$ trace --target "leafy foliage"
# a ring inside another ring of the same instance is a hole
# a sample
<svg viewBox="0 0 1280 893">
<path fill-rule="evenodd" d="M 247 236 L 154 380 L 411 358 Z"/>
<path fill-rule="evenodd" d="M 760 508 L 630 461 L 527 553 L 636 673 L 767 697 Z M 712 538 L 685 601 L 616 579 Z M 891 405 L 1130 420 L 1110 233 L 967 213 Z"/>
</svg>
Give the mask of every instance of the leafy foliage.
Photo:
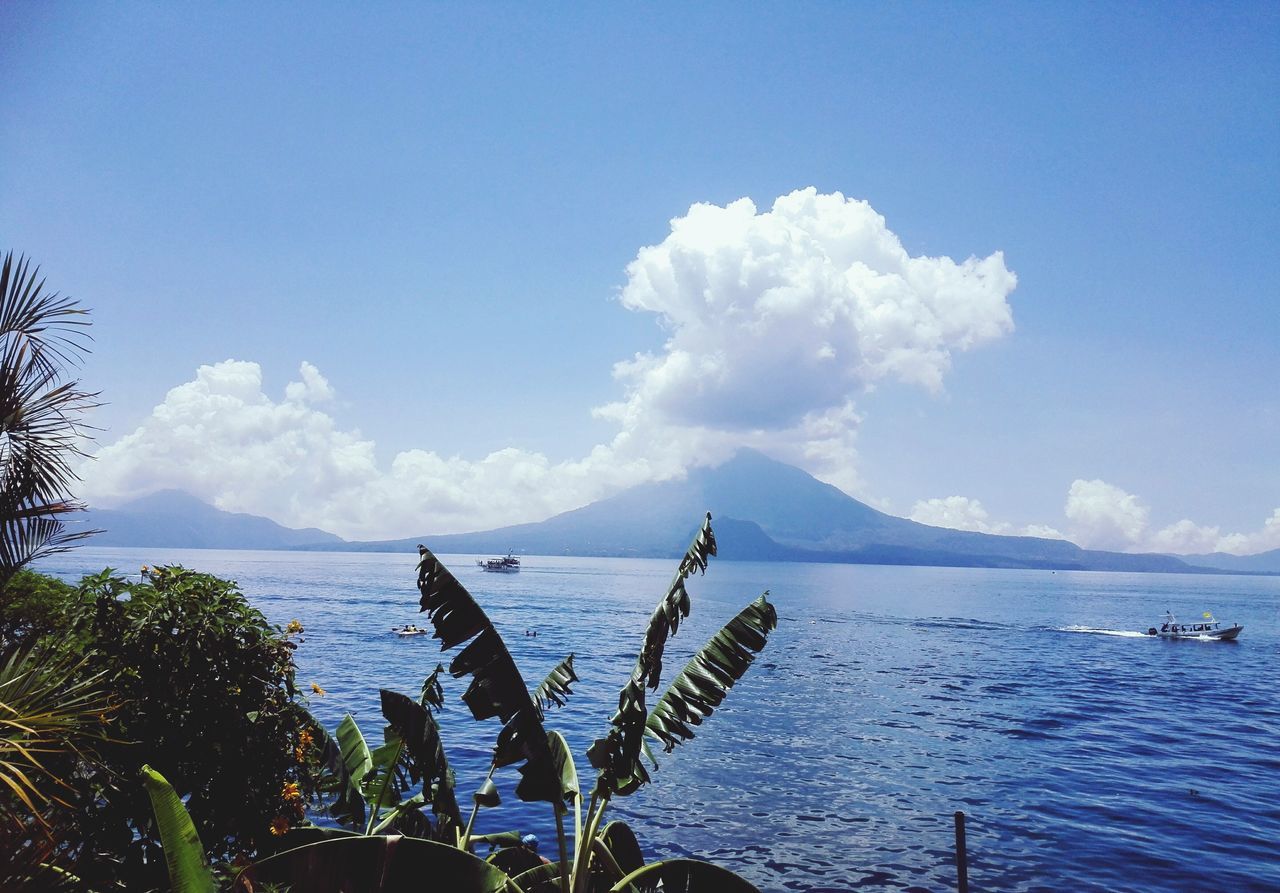
<svg viewBox="0 0 1280 893">
<path fill-rule="evenodd" d="M 55 633 L 65 634 L 63 611 L 76 588 L 64 582 L 23 568 L 16 572 L 6 583 L 0 584 L 0 648 L 23 648 Z"/>
<path fill-rule="evenodd" d="M 77 478 L 71 463 L 74 458 L 84 455 L 81 444 L 87 429 L 80 417 L 95 404 L 96 395 L 81 390 L 77 382 L 64 380 L 65 368 L 75 363 L 85 351 L 87 313 L 72 300 L 46 291 L 38 269 L 9 252 L 0 266 L 0 583 L 35 558 L 63 551 L 93 531 L 68 532 L 60 518 L 83 508 L 69 497 L 69 487 Z"/>
<path fill-rule="evenodd" d="M 233 583 L 179 567 L 153 568 L 141 583 L 131 583 L 107 570 L 83 580 L 67 613 L 72 634 L 84 642 L 90 670 L 102 675 L 123 706 L 114 720 L 113 735 L 118 741 L 99 749 L 108 771 L 83 772 L 76 781 L 81 843 L 77 872 L 92 884 L 119 881 L 139 890 L 160 883 L 158 833 L 148 796 L 136 780 L 143 763 L 161 772 L 186 803 L 199 834 L 214 861 L 253 852 L 302 816 L 305 797 L 314 790 L 311 722 L 294 684 L 293 633 L 283 633 L 249 605 Z"/>
<path fill-rule="evenodd" d="M 669 687 L 652 714 L 645 707 L 646 683 L 657 684 L 665 642 L 690 610 L 684 581 L 716 552 L 709 514 L 681 563 L 678 574 L 651 619 L 641 653 L 623 691 L 608 737 L 596 741 L 587 755 L 599 772 L 584 830 L 577 770 L 568 744 L 558 732 L 545 730 L 543 707 L 563 706 L 577 677 L 571 655 L 555 667 L 531 697 L 499 633 L 469 593 L 425 547 L 419 547 L 419 600 L 445 650 L 462 646 L 448 669 L 454 677 L 472 677 L 462 698 L 477 721 L 497 717 L 502 721 L 489 773 L 473 797 L 475 809 L 463 830 L 434 712 L 443 705 L 442 665 L 424 681 L 419 701 L 382 689 L 382 712 L 387 721 L 383 744 L 372 749 L 350 714 L 344 718 L 332 738 L 320 731 L 332 814 L 361 833 L 308 826 L 288 832 L 284 848 L 240 874 L 236 890 L 257 890 L 262 883 L 283 883 L 314 891 L 419 889 L 424 878 L 458 891 L 505 890 L 514 893 L 594 893 L 648 890 L 683 891 L 754 890 L 747 881 L 715 865 L 683 859 L 645 866 L 636 837 L 624 823 L 613 822 L 597 833 L 611 795 L 632 792 L 649 778 L 639 761 L 646 731 L 672 749 L 720 705 L 734 683 L 741 678 L 778 624 L 776 613 L 763 595 L 741 612 L 699 651 Z M 550 802 L 556 822 L 560 861 L 545 862 L 514 833 L 471 835 L 476 810 L 501 803 L 491 777 L 497 769 L 524 761 L 516 791 L 521 800 Z M 501 848 L 484 864 L 471 855 L 471 848 L 482 840 Z M 573 809 L 575 852 L 569 857 L 563 818 Z M 422 815 L 430 798 L 435 825 Z M 385 836 L 391 829 L 407 836 Z"/>
</svg>

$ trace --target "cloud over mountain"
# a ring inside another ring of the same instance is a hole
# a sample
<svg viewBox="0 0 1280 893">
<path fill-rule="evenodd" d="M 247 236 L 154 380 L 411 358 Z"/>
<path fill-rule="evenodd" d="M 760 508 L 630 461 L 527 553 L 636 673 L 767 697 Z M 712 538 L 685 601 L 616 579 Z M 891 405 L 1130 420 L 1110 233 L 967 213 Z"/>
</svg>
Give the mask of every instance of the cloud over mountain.
<svg viewBox="0 0 1280 893">
<path fill-rule="evenodd" d="M 657 314 L 670 335 L 660 352 L 640 354 L 615 366 L 614 375 L 625 387 L 626 399 L 597 411 L 638 433 L 652 427 L 714 430 L 773 452 L 845 485 L 857 484 L 850 462 L 859 420 L 853 400 L 881 380 L 892 379 L 939 391 L 954 352 L 971 349 L 1013 330 L 1012 313 L 1006 299 L 1017 283 L 998 251 L 983 259 L 911 256 L 870 204 L 808 188 L 779 198 L 763 213 L 745 197 L 724 207 L 700 203 L 672 222 L 670 235 L 660 244 L 643 248 L 627 269 L 628 280 L 620 295 L 624 307 Z"/>
<path fill-rule="evenodd" d="M 409 450 L 380 467 L 372 443 L 331 415 L 335 390 L 315 365 L 305 362 L 278 400 L 265 393 L 259 365 L 236 359 L 199 367 L 193 380 L 175 387 L 136 430 L 102 449 L 84 469 L 84 498 L 103 507 L 156 488 L 183 488 L 225 509 L 258 513 L 293 526 L 316 525 L 348 537 L 386 537 L 410 532 L 464 531 L 544 518 L 642 481 L 679 477 L 691 464 L 724 460 L 742 445 L 763 449 L 848 490 L 859 490 L 855 443 L 861 421 L 854 401 L 879 381 L 896 380 L 938 391 L 954 355 L 1012 331 L 1012 313 L 1006 299 L 1017 283 L 998 251 L 982 259 L 912 256 L 869 204 L 809 188 L 780 197 L 763 213 L 745 197 L 724 207 L 699 203 L 671 222 L 671 233 L 659 244 L 641 248 L 628 266 L 620 303 L 629 310 L 656 314 L 668 335 L 662 349 L 616 363 L 614 374 L 623 389 L 622 399 L 594 411 L 617 424 L 617 434 L 578 460 L 552 464 L 545 456 L 513 446 L 480 458 L 442 457 L 428 448 Z"/>
</svg>

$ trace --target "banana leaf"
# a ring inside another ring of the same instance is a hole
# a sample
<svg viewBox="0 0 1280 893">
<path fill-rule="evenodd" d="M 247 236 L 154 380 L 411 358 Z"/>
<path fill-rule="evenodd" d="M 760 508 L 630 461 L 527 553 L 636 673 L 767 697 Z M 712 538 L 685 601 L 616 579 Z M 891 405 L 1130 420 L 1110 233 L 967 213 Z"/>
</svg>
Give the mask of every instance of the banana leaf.
<svg viewBox="0 0 1280 893">
<path fill-rule="evenodd" d="M 688 663 L 680 674 L 673 680 L 648 716 L 645 726 L 647 732 L 661 740 L 665 751 L 670 753 L 675 746 L 694 737 L 691 726 L 700 725 L 723 701 L 728 691 L 743 675 L 766 644 L 768 635 L 777 625 L 776 609 L 767 601 L 767 591 L 744 609 L 714 636 Z"/>
<path fill-rule="evenodd" d="M 283 852 L 256 863 L 237 876 L 234 888 L 239 893 L 260 890 L 264 884 L 274 884 L 309 893 L 456 893 L 520 893 L 519 889 L 502 871 L 467 852 L 438 842 L 399 836 L 352 836 L 317 842 Z"/>
<path fill-rule="evenodd" d="M 174 893 L 215 893 L 216 886 L 207 857 L 191 818 L 182 802 L 166 779 L 148 765 L 144 765 L 140 771 L 143 783 L 150 798 L 159 829 L 170 880 Z"/>
<path fill-rule="evenodd" d="M 683 582 L 697 570 L 705 574 L 709 559 L 716 554 L 716 543 L 711 524 L 711 515 L 709 511 L 702 525 L 695 535 L 680 564 L 677 573 L 664 596 L 651 616 L 646 633 L 644 644 L 637 661 L 636 676 L 646 682 L 648 688 L 655 690 L 660 686 L 663 654 L 668 637 L 676 634 L 681 619 L 688 616 L 691 602 Z"/>
<path fill-rule="evenodd" d="M 431 802 L 438 821 L 443 819 L 461 828 L 462 822 L 454 788 L 454 776 L 446 758 L 437 723 L 427 708 L 402 694 L 384 689 L 380 691 L 382 712 L 391 729 L 402 743 L 403 747 L 399 760 L 412 783 L 423 783 L 431 792 Z"/>
<path fill-rule="evenodd" d="M 600 772 L 595 793 L 600 796 L 629 795 L 651 780 L 640 758 L 644 745 L 644 732 L 647 715 L 644 685 L 633 676 L 620 692 L 618 710 L 611 719 L 612 727 L 605 738 L 596 739 L 587 752 L 589 763 Z"/>
<path fill-rule="evenodd" d="M 571 653 L 554 668 L 534 692 L 533 700 L 542 707 L 548 709 L 554 705 L 562 708 L 567 702 L 567 696 L 571 695 L 570 683 L 580 681 L 573 668 L 574 654 Z"/>
<path fill-rule="evenodd" d="M 336 731 L 336 739 L 317 723 L 315 729 L 321 740 L 321 760 L 335 780 L 336 799 L 329 812 L 340 821 L 348 821 L 356 827 L 363 827 L 365 822 L 365 793 L 361 783 L 373 767 L 372 755 L 354 719 L 348 713 L 340 723 Z"/>
<path fill-rule="evenodd" d="M 523 846 L 517 845 L 499 849 L 487 857 L 486 861 L 499 868 L 505 873 L 513 878 L 532 869 L 540 867 L 546 864 L 538 854 Z"/>
<path fill-rule="evenodd" d="M 625 874 L 631 873 L 644 866 L 643 855 L 634 832 L 624 821 L 614 820 L 605 825 L 599 836 L 602 842 L 612 855 L 616 863 Z"/>
<path fill-rule="evenodd" d="M 629 795 L 651 779 L 640 759 L 644 746 L 645 725 L 648 715 L 645 691 L 646 685 L 656 690 L 661 680 L 662 657 L 667 639 L 678 631 L 680 619 L 689 615 L 690 599 L 683 583 L 696 569 L 705 572 L 710 556 L 716 555 L 716 544 L 709 511 L 680 563 L 677 573 L 668 590 L 651 616 L 643 645 L 631 677 L 620 692 L 618 709 L 610 721 L 612 727 L 604 738 L 596 739 L 586 753 L 591 765 L 599 771 L 595 792 L 598 796 Z"/>
<path fill-rule="evenodd" d="M 611 889 L 611 893 L 623 893 L 630 889 L 645 893 L 659 889 L 659 884 L 663 893 L 760 893 L 756 887 L 735 873 L 711 863 L 689 859 L 673 859 L 646 865 L 618 881 Z"/>
<path fill-rule="evenodd" d="M 523 799 L 556 802 L 558 787 L 547 746 L 541 707 L 530 695 L 522 676 L 497 630 L 469 593 L 426 547 L 419 545 L 418 587 L 420 592 L 420 610 L 427 612 L 443 651 L 467 643 L 449 666 L 449 673 L 456 678 L 471 675 L 471 681 L 462 698 L 478 721 L 497 716 L 503 724 L 495 750 L 494 764 L 498 767 L 525 760 L 521 772 L 524 777 L 517 794 Z"/>
<path fill-rule="evenodd" d="M 581 796 L 576 766 L 570 749 L 565 739 L 558 731 L 547 731 L 547 741 L 556 777 L 559 781 L 558 800 L 566 806 L 570 805 Z"/>
<path fill-rule="evenodd" d="M 439 680 L 440 674 L 444 672 L 444 665 L 438 664 L 434 671 L 423 681 L 419 704 L 432 708 L 437 712 L 443 710 L 443 689 Z"/>
<path fill-rule="evenodd" d="M 528 869 L 513 876 L 513 880 L 523 893 L 560 893 L 560 864 L 555 862 L 541 863 L 536 866 Z"/>
</svg>

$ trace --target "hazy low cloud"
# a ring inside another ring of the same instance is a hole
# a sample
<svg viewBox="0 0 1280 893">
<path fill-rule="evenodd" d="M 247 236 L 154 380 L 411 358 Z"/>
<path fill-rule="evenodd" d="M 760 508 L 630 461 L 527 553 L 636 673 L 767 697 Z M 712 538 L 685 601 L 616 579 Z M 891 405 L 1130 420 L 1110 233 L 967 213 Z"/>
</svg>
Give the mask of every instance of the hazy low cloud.
<svg viewBox="0 0 1280 893">
<path fill-rule="evenodd" d="M 961 496 L 952 496 L 918 501 L 908 517 L 912 520 L 934 526 L 1001 535 L 1029 536 L 1042 538 L 1063 539 L 1063 534 L 1051 527 L 1043 525 L 1031 525 L 1019 528 L 1007 522 L 993 521 L 980 501 Z"/>
<path fill-rule="evenodd" d="M 1074 540 L 1082 545 L 1131 551 L 1193 554 L 1219 551 L 1242 555 L 1280 548 L 1280 507 L 1255 532 L 1222 534 L 1219 527 L 1199 525 L 1187 518 L 1153 532 L 1148 529 L 1149 510 L 1132 494 L 1099 480 L 1090 481 L 1076 480 L 1072 485 L 1067 498 L 1066 513 L 1073 523 L 1069 532 Z"/>
<path fill-rule="evenodd" d="M 742 446 L 756 447 L 854 493 L 862 489 L 856 463 L 857 397 L 882 380 L 898 380 L 938 391 L 955 352 L 968 350 L 1013 330 L 1007 297 L 1017 284 L 998 251 L 984 258 L 912 257 L 868 203 L 809 188 L 779 198 L 763 213 L 747 198 L 722 207 L 699 204 L 672 222 L 670 235 L 658 245 L 642 248 L 627 270 L 620 303 L 629 310 L 656 313 L 669 336 L 661 352 L 640 354 L 615 366 L 623 399 L 593 411 L 617 425 L 617 434 L 576 461 L 552 464 L 544 456 L 512 447 L 478 459 L 441 456 L 427 449 L 403 452 L 380 468 L 372 442 L 343 427 L 328 409 L 336 391 L 314 365 L 305 362 L 278 399 L 266 394 L 257 363 L 231 360 L 198 369 L 193 380 L 174 388 L 135 431 L 102 449 L 84 469 L 83 497 L 105 507 L 161 487 L 183 488 L 225 509 L 263 514 L 288 525 L 317 525 L 348 537 L 371 538 L 473 530 L 545 518 L 636 483 L 679 476 L 694 463 L 716 464 Z"/>
<path fill-rule="evenodd" d="M 1114 551 L 1196 554 L 1218 551 L 1244 555 L 1280 548 L 1280 509 L 1276 510 L 1257 532 L 1222 534 L 1217 526 L 1202 526 L 1185 519 L 1156 531 L 1149 530 L 1150 510 L 1134 495 L 1103 480 L 1080 480 L 1071 483 L 1064 508 L 1067 529 L 1065 534 L 1053 527 L 1039 524 L 1020 527 L 993 519 L 978 500 L 961 495 L 917 501 L 909 517 L 913 520 L 936 526 L 994 534 L 1066 539 L 1086 548 Z"/>
<path fill-rule="evenodd" d="M 354 431 L 345 431 L 318 405 L 332 398 L 334 390 L 314 366 L 303 362 L 299 381 L 288 383 L 279 402 L 264 394 L 260 367 L 255 363 L 230 360 L 198 369 L 194 380 L 172 389 L 141 427 L 98 453 L 84 468 L 82 494 L 92 505 L 109 506 L 161 487 L 182 488 L 224 509 L 262 514 L 290 526 L 318 526 L 349 537 L 372 538 L 470 530 L 541 518 L 655 474 L 649 465 L 595 452 L 579 462 L 554 465 L 538 454 L 508 448 L 473 461 L 413 449 L 395 456 L 388 468 L 378 467 L 373 443 Z"/>
</svg>

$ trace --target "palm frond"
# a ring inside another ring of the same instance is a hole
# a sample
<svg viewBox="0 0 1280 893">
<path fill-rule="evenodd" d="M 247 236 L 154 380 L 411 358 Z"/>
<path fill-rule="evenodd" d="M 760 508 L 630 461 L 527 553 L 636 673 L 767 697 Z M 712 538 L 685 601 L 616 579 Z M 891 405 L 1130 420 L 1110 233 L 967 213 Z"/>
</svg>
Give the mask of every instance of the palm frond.
<svg viewBox="0 0 1280 893">
<path fill-rule="evenodd" d="M 67 760 L 76 761 L 90 758 L 93 743 L 107 740 L 106 721 L 115 708 L 108 693 L 101 687 L 102 675 L 83 676 L 86 659 L 45 649 L 22 648 L 13 650 L 0 665 L 0 784 L 18 797 L 33 813 L 50 803 L 61 803 L 63 792 L 69 790 L 68 782 L 60 773 L 66 770 Z"/>
<path fill-rule="evenodd" d="M 87 339 L 88 311 L 77 307 L 74 299 L 44 292 L 45 281 L 39 277 L 39 267 L 32 269 L 29 259 L 21 256 L 15 261 L 10 250 L 0 266 L 0 337 L 20 339 L 32 343 L 39 358 L 33 362 L 44 368 L 73 362 L 87 349 L 83 342 Z"/>
<path fill-rule="evenodd" d="M 649 715 L 645 724 L 646 731 L 661 740 L 665 751 L 670 753 L 675 746 L 694 737 L 692 726 L 700 725 L 723 701 L 729 689 L 741 678 L 767 642 L 768 634 L 777 627 L 777 611 L 767 600 L 767 591 L 721 629 L 688 663 L 670 684 Z"/>
<path fill-rule="evenodd" d="M 72 460 L 86 455 L 82 445 L 91 429 L 83 420 L 84 413 L 98 405 L 95 394 L 82 390 L 77 381 L 64 381 L 65 372 L 86 350 L 88 315 L 71 299 L 46 292 L 37 270 L 22 256 L 16 260 L 10 251 L 0 266 L 0 580 L 35 559 L 59 552 L 97 531 L 66 532 L 58 517 L 83 507 L 67 498 L 69 489 L 78 478 Z"/>
</svg>

